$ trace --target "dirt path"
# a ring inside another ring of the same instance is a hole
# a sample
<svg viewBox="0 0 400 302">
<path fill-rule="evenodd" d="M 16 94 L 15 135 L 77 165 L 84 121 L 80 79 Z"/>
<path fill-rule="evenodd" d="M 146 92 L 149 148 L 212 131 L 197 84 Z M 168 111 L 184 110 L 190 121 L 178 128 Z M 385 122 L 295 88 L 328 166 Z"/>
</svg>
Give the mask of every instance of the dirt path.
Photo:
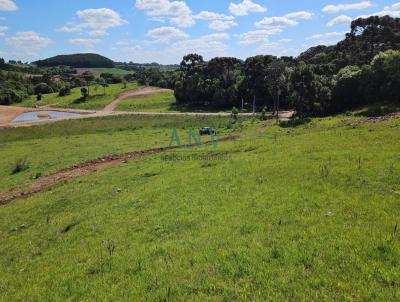
<svg viewBox="0 0 400 302">
<path fill-rule="evenodd" d="M 104 157 L 89 161 L 70 167 L 40 178 L 33 182 L 26 190 L 22 191 L 18 189 L 13 189 L 8 191 L 0 192 L 0 206 L 5 205 L 19 198 L 25 198 L 54 186 L 62 182 L 74 179 L 78 177 L 83 176 L 92 172 L 100 170 L 120 164 L 126 161 L 135 159 L 150 155 L 153 155 L 170 150 L 178 149 L 181 147 L 175 146 L 165 147 L 126 153 Z M 230 136 L 219 139 L 220 142 L 233 140 L 237 138 L 237 136 Z"/>
<path fill-rule="evenodd" d="M 120 102 L 126 99 L 131 98 L 147 96 L 156 94 L 164 92 L 169 92 L 172 90 L 153 87 L 144 87 L 146 88 L 141 88 L 136 90 L 124 92 L 122 93 L 113 101 L 102 110 L 104 112 L 112 112 L 116 109 Z"/>
<path fill-rule="evenodd" d="M 119 103 L 124 100 L 130 98 L 140 97 L 153 95 L 158 93 L 171 91 L 172 90 L 153 87 L 145 87 L 137 89 L 123 92 L 121 94 L 102 110 L 97 111 L 89 110 L 70 109 L 58 108 L 53 108 L 50 106 L 45 106 L 38 108 L 28 108 L 8 106 L 0 106 L 0 128 L 8 128 L 27 127 L 35 125 L 44 124 L 73 119 L 83 119 L 97 117 L 101 117 L 121 115 L 135 115 L 158 116 L 219 116 L 231 116 L 229 112 L 212 113 L 202 112 L 201 113 L 195 112 L 166 112 L 162 113 L 154 112 L 129 112 L 115 111 Z M 43 110 L 47 110 L 64 112 L 81 113 L 81 115 L 54 119 L 47 119 L 24 122 L 16 123 L 12 123 L 12 120 L 19 115 L 26 112 L 37 111 L 41 111 Z M 280 111 L 280 119 L 289 119 L 294 113 L 293 111 Z M 244 113 L 243 116 L 252 116 L 252 113 Z"/>
<path fill-rule="evenodd" d="M 36 110 L 32 108 L 28 108 L 9 106 L 0 106 L 0 124 L 3 124 L 10 123 L 18 116 L 24 113 L 35 111 Z"/>
</svg>

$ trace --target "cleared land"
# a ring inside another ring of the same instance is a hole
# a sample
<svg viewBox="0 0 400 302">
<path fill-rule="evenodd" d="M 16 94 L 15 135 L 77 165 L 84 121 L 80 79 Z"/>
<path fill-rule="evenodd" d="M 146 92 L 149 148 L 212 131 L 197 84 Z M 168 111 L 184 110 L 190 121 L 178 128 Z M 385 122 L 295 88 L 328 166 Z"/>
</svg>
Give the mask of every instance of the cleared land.
<svg viewBox="0 0 400 302">
<path fill-rule="evenodd" d="M 144 87 L 144 88 L 136 90 L 137 91 L 129 91 L 122 93 L 114 100 L 104 108 L 104 111 L 109 112 L 115 111 L 115 110 L 123 100 L 130 98 L 132 99 L 139 98 L 147 98 L 151 104 L 152 103 L 155 102 L 156 99 L 158 99 L 159 95 L 166 93 L 170 94 L 174 92 L 168 89 L 164 89 L 153 87 Z"/>
<path fill-rule="evenodd" d="M 77 74 L 80 75 L 86 72 L 90 72 L 96 77 L 101 77 L 99 76 L 103 73 L 107 73 L 119 76 L 123 76 L 132 72 L 127 71 L 122 69 L 116 68 L 77 68 Z"/>
<path fill-rule="evenodd" d="M 173 91 L 165 91 L 155 95 L 134 97 L 135 98 L 129 98 L 120 103 L 117 108 L 118 111 L 146 112 L 179 112 L 176 107 L 176 100 Z"/>
<path fill-rule="evenodd" d="M 0 288 L 4 300 L 127 300 L 212 300 L 264 300 L 266 296 L 272 301 L 397 301 L 400 297 L 400 246 L 397 227 L 400 211 L 399 118 L 369 119 L 364 117 L 344 116 L 313 120 L 309 123 L 295 128 L 278 127 L 269 122 L 246 122 L 242 130 L 226 118 L 204 117 L 126 117 L 69 121 L 35 127 L 0 130 L 1 183 L 2 190 L 29 184 L 39 172 L 44 175 L 95 157 L 168 145 L 173 127 L 178 129 L 184 143 L 186 130 L 208 125 L 216 128 L 226 135 L 240 135 L 239 140 L 221 143 L 216 150 L 211 146 L 177 152 L 169 151 L 169 155 L 225 154 L 225 160 L 163 161 L 159 155 L 144 157 L 86 175 L 51 189 L 0 207 L 0 237 L 0 266 L 2 273 Z M 11 176 L 16 159 L 26 156 L 29 168 Z"/>
<path fill-rule="evenodd" d="M 107 87 L 104 94 L 103 86 L 97 85 L 92 85 L 90 88 L 90 97 L 85 101 L 81 100 L 81 93 L 80 88 L 71 89 L 71 94 L 60 98 L 57 93 L 47 94 L 43 95 L 41 101 L 37 101 L 35 94 L 23 102 L 17 105 L 22 107 L 43 106 L 49 106 L 53 107 L 78 109 L 95 110 L 102 109 L 116 98 L 120 93 L 134 89 L 138 89 L 139 85 L 136 83 L 128 83 L 125 89 L 123 84 L 112 84 Z"/>
</svg>

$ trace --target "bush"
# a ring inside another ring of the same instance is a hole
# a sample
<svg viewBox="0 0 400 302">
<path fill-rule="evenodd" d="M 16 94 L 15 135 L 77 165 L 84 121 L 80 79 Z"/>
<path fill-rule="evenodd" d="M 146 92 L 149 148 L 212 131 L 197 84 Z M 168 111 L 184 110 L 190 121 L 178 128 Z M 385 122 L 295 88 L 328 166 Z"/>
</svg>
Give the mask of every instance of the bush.
<svg viewBox="0 0 400 302">
<path fill-rule="evenodd" d="M 62 87 L 59 92 L 59 96 L 62 97 L 70 94 L 71 92 L 70 86 L 67 85 L 67 86 Z"/>
<path fill-rule="evenodd" d="M 15 163 L 11 173 L 13 175 L 21 172 L 28 169 L 29 167 L 28 163 L 26 158 L 22 158 L 24 159 L 18 159 Z"/>
<path fill-rule="evenodd" d="M 40 93 L 36 95 L 36 99 L 37 101 L 41 101 L 42 99 L 42 94 Z"/>
<path fill-rule="evenodd" d="M 231 116 L 235 122 L 239 119 L 238 118 L 239 110 L 235 107 L 233 107 L 231 114 Z"/>
<path fill-rule="evenodd" d="M 82 99 L 86 100 L 89 95 L 88 90 L 87 88 L 83 87 L 81 89 Z"/>
<path fill-rule="evenodd" d="M 311 122 L 311 120 L 312 119 L 308 118 L 295 117 L 287 121 L 281 121 L 279 125 L 283 128 L 289 128 L 296 127 L 301 125 L 306 124 Z"/>
<path fill-rule="evenodd" d="M 262 121 L 267 119 L 267 108 L 265 107 L 264 106 L 261 112 L 261 116 L 260 118 Z"/>
<path fill-rule="evenodd" d="M 38 93 L 45 94 L 53 93 L 53 90 L 48 84 L 44 83 L 40 83 L 36 85 L 34 89 L 35 94 L 40 94 Z"/>
</svg>

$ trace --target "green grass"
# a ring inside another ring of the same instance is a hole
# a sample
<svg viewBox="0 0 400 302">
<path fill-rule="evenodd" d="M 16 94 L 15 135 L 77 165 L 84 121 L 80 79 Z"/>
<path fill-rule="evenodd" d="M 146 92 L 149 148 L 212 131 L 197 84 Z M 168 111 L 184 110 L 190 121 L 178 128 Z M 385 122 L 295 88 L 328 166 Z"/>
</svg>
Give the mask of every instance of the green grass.
<svg viewBox="0 0 400 302">
<path fill-rule="evenodd" d="M 179 110 L 173 110 L 176 103 L 176 100 L 173 92 L 164 92 L 155 95 L 151 95 L 137 98 L 127 99 L 121 102 L 117 108 L 117 110 L 122 111 L 145 112 L 176 112 Z"/>
<path fill-rule="evenodd" d="M 400 248 L 398 228 L 400 209 L 399 119 L 367 124 L 364 117 L 339 116 L 333 118 L 317 119 L 295 128 L 280 128 L 269 123 L 247 123 L 238 141 L 222 143 L 216 151 L 207 146 L 205 152 L 227 153 L 228 159 L 220 161 L 186 161 L 164 162 L 158 154 L 94 173 L 0 208 L 0 266 L 2 273 L 0 288 L 3 300 L 50 301 L 72 300 L 159 301 L 398 301 L 400 297 Z M 109 146 L 122 149 L 120 139 L 130 131 L 124 127 L 142 124 L 141 132 L 154 131 L 151 138 L 140 137 L 141 143 L 149 146 L 156 140 L 163 143 L 171 127 L 182 128 L 188 120 L 164 120 L 147 118 L 132 124 L 124 118 L 107 119 L 103 125 L 108 144 L 100 145 L 102 131 L 84 124 L 89 144 L 91 135 L 99 135 L 96 148 L 107 153 Z M 67 128 L 65 123 L 52 134 L 49 125 L 36 128 L 3 130 L 6 144 L 2 144 L 1 151 L 16 150 L 36 137 L 44 140 L 60 136 L 63 129 L 71 132 L 71 138 L 63 143 L 77 154 L 87 152 L 75 145 L 79 124 L 72 124 Z M 42 149 L 30 148 L 30 158 L 41 157 Z M 2 159 L 12 165 L 16 159 L 2 155 Z M 47 153 L 54 151 L 55 144 L 49 144 Z M 185 150 L 189 154 L 198 150 Z M 101 120 L 89 121 L 102 124 Z"/>
<path fill-rule="evenodd" d="M 124 75 L 132 73 L 132 72 L 127 71 L 122 69 L 116 68 L 95 68 L 93 69 L 99 73 L 107 73 L 119 76 L 124 76 Z"/>
<path fill-rule="evenodd" d="M 107 87 L 105 96 L 102 86 L 96 85 L 92 85 L 90 88 L 90 96 L 87 100 L 82 102 L 80 99 L 81 97 L 81 93 L 80 88 L 76 88 L 71 90 L 71 94 L 63 97 L 59 97 L 57 93 L 47 94 L 43 95 L 41 101 L 36 101 L 36 96 L 34 95 L 17 106 L 30 107 L 35 105 L 40 106 L 50 105 L 54 107 L 65 108 L 82 109 L 86 109 L 95 110 L 104 108 L 107 105 L 120 93 L 127 90 L 135 89 L 139 87 L 137 83 L 128 83 L 126 90 L 122 84 L 112 84 Z"/>
<path fill-rule="evenodd" d="M 169 92 L 164 92 L 153 95 L 138 97 L 133 98 L 124 100 L 118 105 L 117 110 L 121 111 L 140 112 L 172 112 L 170 113 L 179 112 L 229 112 L 232 110 L 223 110 L 215 108 L 196 107 L 184 105 L 177 104 L 173 91 Z"/>
<path fill-rule="evenodd" d="M 45 175 L 81 162 L 113 154 L 160 147 L 168 145 L 172 134 L 172 129 L 176 127 L 182 131 L 186 129 L 197 129 L 205 125 L 209 125 L 222 131 L 226 130 L 226 125 L 230 123 L 228 118 L 208 117 L 166 117 L 123 116 L 122 117 L 93 118 L 81 120 L 71 120 L 61 121 L 53 124 L 36 126 L 27 128 L 0 129 L 0 158 L 4 159 L 0 163 L 0 190 L 10 189 L 16 187 L 24 187 L 32 181 L 38 175 Z M 13 174 L 16 163 L 24 161 L 30 168 Z"/>
</svg>

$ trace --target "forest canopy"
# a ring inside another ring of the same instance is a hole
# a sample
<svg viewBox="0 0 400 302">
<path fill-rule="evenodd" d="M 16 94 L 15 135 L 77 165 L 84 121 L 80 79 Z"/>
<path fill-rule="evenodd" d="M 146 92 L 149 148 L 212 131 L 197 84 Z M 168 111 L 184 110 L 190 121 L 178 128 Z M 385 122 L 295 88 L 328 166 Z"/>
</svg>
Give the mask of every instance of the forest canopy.
<svg viewBox="0 0 400 302">
<path fill-rule="evenodd" d="M 85 54 L 60 55 L 50 58 L 44 60 L 40 60 L 33 63 L 40 67 L 45 67 L 64 66 L 68 66 L 78 68 L 114 68 L 114 62 L 107 58 L 98 54 L 88 53 Z"/>
</svg>

